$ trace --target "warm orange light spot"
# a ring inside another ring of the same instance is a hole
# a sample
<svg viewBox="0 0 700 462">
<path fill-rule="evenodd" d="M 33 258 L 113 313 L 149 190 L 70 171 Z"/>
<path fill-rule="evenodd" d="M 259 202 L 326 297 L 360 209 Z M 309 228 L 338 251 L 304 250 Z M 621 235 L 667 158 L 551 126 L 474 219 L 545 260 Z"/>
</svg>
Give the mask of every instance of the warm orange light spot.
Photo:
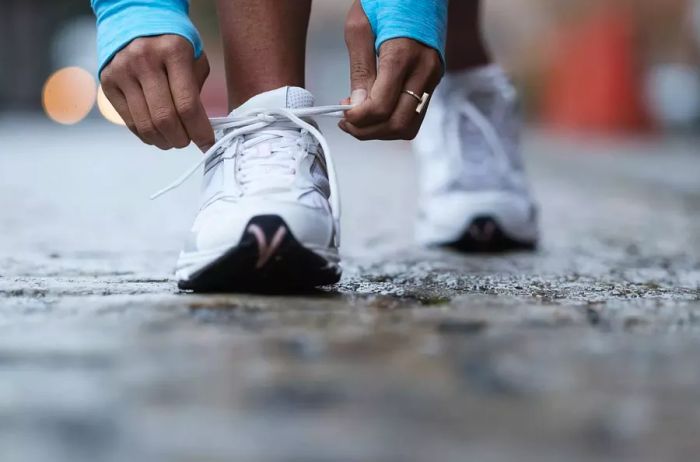
<svg viewBox="0 0 700 462">
<path fill-rule="evenodd" d="M 97 105 L 100 112 L 104 118 L 113 123 L 119 125 L 125 125 L 124 121 L 107 98 L 104 93 L 103 89 L 101 85 L 99 85 L 97 95 Z"/>
<path fill-rule="evenodd" d="M 68 125 L 78 123 L 86 117 L 94 106 L 96 98 L 96 83 L 91 74 L 82 68 L 74 67 L 69 67 L 60 70 L 51 75 L 44 85 L 42 102 L 46 113 L 51 119 L 59 123 Z"/>
</svg>

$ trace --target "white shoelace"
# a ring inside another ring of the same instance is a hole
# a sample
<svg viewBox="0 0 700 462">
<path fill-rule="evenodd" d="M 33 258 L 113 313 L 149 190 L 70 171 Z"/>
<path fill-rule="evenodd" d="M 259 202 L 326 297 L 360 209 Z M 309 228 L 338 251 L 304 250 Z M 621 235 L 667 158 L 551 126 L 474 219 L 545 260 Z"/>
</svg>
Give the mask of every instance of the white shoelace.
<svg viewBox="0 0 700 462">
<path fill-rule="evenodd" d="M 481 133 L 489 146 L 498 159 L 502 166 L 507 169 L 510 161 L 507 153 L 500 136 L 493 124 L 482 112 L 478 107 L 468 100 L 463 102 L 460 110 Z"/>
<path fill-rule="evenodd" d="M 459 98 L 454 101 L 456 112 L 464 115 L 469 122 L 480 132 L 503 172 L 509 171 L 510 166 L 510 159 L 507 153 L 500 136 L 493 124 L 476 105 L 466 98 Z M 455 160 L 459 163 L 460 167 L 454 170 L 458 174 L 463 170 L 462 166 L 464 159 L 461 153 L 457 153 L 459 154 Z M 456 136 L 459 137 L 459 128 L 458 126 L 453 129 L 457 131 Z M 452 123 L 459 123 L 458 118 Z M 447 123 L 446 128 L 451 124 Z M 448 133 L 448 136 L 452 135 Z"/>
<path fill-rule="evenodd" d="M 155 199 L 184 184 L 203 165 L 211 158 L 217 154 L 220 148 L 228 149 L 235 143 L 240 143 L 244 151 L 264 141 L 279 140 L 273 152 L 281 155 L 272 160 L 258 159 L 254 162 L 250 159 L 242 159 L 239 163 L 240 183 L 244 186 L 251 183 L 265 175 L 270 175 L 270 166 L 281 174 L 292 173 L 290 163 L 293 159 L 289 148 L 298 141 L 299 137 L 290 138 L 289 127 L 271 127 L 282 122 L 288 122 L 313 136 L 321 146 L 324 156 L 329 179 L 331 211 L 336 222 L 340 217 L 340 206 L 336 171 L 327 141 L 321 132 L 313 125 L 303 120 L 302 117 L 324 116 L 342 118 L 345 111 L 351 109 L 351 105 L 334 105 L 295 109 L 252 109 L 235 116 L 209 119 L 215 131 L 223 131 L 224 135 L 212 146 L 193 167 L 171 184 L 152 195 L 150 199 Z M 247 139 L 243 139 L 244 135 L 249 135 Z"/>
</svg>

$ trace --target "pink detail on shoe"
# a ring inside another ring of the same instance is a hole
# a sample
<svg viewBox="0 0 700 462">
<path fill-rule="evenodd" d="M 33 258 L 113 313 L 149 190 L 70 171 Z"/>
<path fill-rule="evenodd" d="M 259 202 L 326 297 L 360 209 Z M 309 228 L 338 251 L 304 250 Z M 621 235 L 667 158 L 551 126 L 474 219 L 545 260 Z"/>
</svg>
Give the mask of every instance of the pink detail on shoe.
<svg viewBox="0 0 700 462">
<path fill-rule="evenodd" d="M 247 231 L 255 237 L 258 245 L 258 260 L 256 264 L 256 269 L 260 269 L 265 265 L 278 249 L 287 233 L 286 227 L 280 226 L 275 233 L 271 241 L 268 245 L 264 230 L 259 226 L 255 224 L 251 224 L 248 228 Z"/>
<path fill-rule="evenodd" d="M 489 221 L 484 224 L 483 228 L 479 227 L 477 224 L 473 224 L 469 229 L 469 233 L 473 239 L 479 242 L 489 242 L 493 239 L 496 229 L 495 223 Z"/>
</svg>

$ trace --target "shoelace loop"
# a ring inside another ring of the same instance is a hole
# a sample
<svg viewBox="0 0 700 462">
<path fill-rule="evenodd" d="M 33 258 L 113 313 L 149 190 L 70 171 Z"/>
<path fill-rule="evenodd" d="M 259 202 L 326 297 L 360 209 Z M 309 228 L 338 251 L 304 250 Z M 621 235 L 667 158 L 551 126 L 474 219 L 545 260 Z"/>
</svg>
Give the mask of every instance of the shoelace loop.
<svg viewBox="0 0 700 462">
<path fill-rule="evenodd" d="M 240 139 L 245 135 L 254 134 L 261 131 L 275 123 L 287 121 L 307 132 L 316 139 L 322 148 L 329 177 L 331 211 L 335 220 L 339 222 L 340 214 L 340 206 L 336 170 L 327 141 L 321 132 L 313 125 L 303 120 L 303 117 L 325 116 L 329 117 L 342 118 L 345 111 L 351 109 L 352 105 L 333 105 L 294 109 L 279 108 L 275 109 L 252 109 L 241 113 L 237 115 L 210 119 L 213 129 L 224 133 L 214 145 L 203 155 L 201 159 L 180 177 L 167 186 L 151 196 L 152 200 L 157 198 L 177 188 L 183 184 L 203 165 L 211 158 L 216 155 L 220 148 L 229 148 L 233 140 Z"/>
<path fill-rule="evenodd" d="M 295 150 L 303 147 L 301 140 L 308 132 L 303 128 L 299 134 L 298 129 L 294 130 L 284 126 L 278 128 L 276 124 L 274 129 L 268 128 L 261 130 L 233 148 L 236 152 L 238 157 L 236 164 L 236 175 L 237 181 L 242 190 L 241 194 L 250 193 L 249 186 L 258 186 L 257 190 L 273 189 L 283 184 L 287 185 L 294 181 L 297 157 Z M 269 150 L 258 151 L 257 146 L 265 142 L 269 142 Z M 240 136 L 235 140 L 241 140 Z"/>
<path fill-rule="evenodd" d="M 507 172 L 510 167 L 510 159 L 507 152 L 500 135 L 491 120 L 466 96 L 465 96 L 450 99 L 451 112 L 465 117 L 472 126 L 480 133 L 494 157 L 499 169 L 503 172 Z M 455 165 L 452 171 L 455 175 L 459 175 L 465 168 L 464 164 L 465 160 L 460 149 L 451 151 L 451 158 Z M 459 133 L 459 117 L 454 117 L 444 122 L 443 128 L 446 132 L 444 136 L 449 137 L 459 137 L 454 133 Z M 475 167 L 470 164 L 470 168 Z"/>
<path fill-rule="evenodd" d="M 495 156 L 501 168 L 507 171 L 510 160 L 507 153 L 500 136 L 493 124 L 483 112 L 472 102 L 465 98 L 463 101 L 460 101 L 460 112 L 477 128 L 484 138 L 487 144 Z"/>
</svg>

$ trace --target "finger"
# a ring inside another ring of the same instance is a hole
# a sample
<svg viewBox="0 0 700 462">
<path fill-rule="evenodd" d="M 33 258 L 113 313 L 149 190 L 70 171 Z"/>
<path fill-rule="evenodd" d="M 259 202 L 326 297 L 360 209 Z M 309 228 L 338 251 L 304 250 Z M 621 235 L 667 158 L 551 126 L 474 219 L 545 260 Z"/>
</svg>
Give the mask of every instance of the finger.
<svg viewBox="0 0 700 462">
<path fill-rule="evenodd" d="M 355 2 L 351 8 L 345 28 L 345 39 L 350 61 L 351 104 L 361 104 L 367 99 L 376 78 L 376 52 L 374 46 L 375 37 L 368 19 L 359 2 Z"/>
<path fill-rule="evenodd" d="M 171 147 L 180 148 L 184 148 L 190 143 L 190 139 L 180 120 L 174 105 L 167 74 L 163 71 L 156 72 L 145 72 L 141 75 L 140 82 L 151 117 L 154 126 Z"/>
<path fill-rule="evenodd" d="M 138 136 L 138 133 L 129 109 L 127 101 L 125 96 L 119 88 L 103 84 L 102 88 L 105 96 L 117 112 L 129 130 L 133 133 Z"/>
<path fill-rule="evenodd" d="M 199 59 L 194 61 L 194 69 L 195 77 L 198 87 L 200 93 L 210 73 L 210 67 L 206 53 L 203 52 Z"/>
<path fill-rule="evenodd" d="M 413 139 L 417 134 L 425 114 L 426 106 L 421 113 L 417 113 L 417 108 L 420 103 L 417 99 L 405 93 L 400 93 L 398 102 L 395 111 L 387 121 L 367 127 L 359 127 L 347 121 L 341 127 L 344 131 L 361 140 L 379 139 L 384 140 Z M 429 75 L 418 75 L 408 79 L 404 84 L 406 88 L 425 88 L 428 92 L 432 91 L 431 79 Z"/>
<path fill-rule="evenodd" d="M 208 150 L 214 143 L 214 133 L 205 109 L 201 101 L 200 94 L 201 85 L 196 74 L 193 70 L 193 62 L 177 61 L 166 62 L 166 68 L 174 105 L 176 111 L 188 137 L 203 151 Z"/>
<path fill-rule="evenodd" d="M 410 63 L 402 57 L 398 56 L 380 59 L 377 77 L 370 91 L 368 99 L 362 104 L 346 112 L 345 117 L 350 124 L 359 127 L 367 127 L 388 121 L 396 109 Z"/>
<path fill-rule="evenodd" d="M 144 143 L 157 146 L 161 149 L 167 149 L 172 148 L 154 126 L 151 117 L 142 88 L 137 81 L 133 80 L 124 83 L 121 89 L 125 96 L 132 119 L 138 136 Z"/>
</svg>

